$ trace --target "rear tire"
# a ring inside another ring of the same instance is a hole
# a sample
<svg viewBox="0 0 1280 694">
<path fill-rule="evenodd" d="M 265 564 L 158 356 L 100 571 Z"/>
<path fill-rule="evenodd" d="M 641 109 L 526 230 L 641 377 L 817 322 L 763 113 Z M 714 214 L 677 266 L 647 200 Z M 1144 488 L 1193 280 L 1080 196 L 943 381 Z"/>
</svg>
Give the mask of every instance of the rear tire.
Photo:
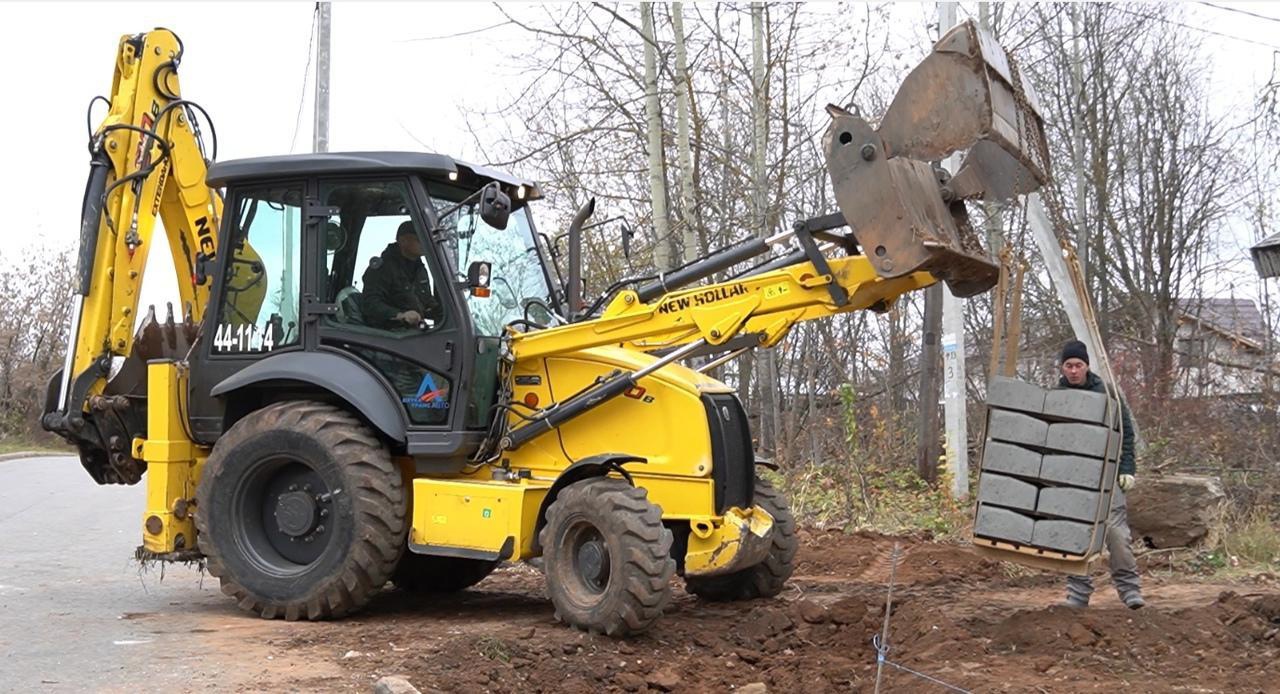
<svg viewBox="0 0 1280 694">
<path fill-rule="evenodd" d="M 701 598 L 710 601 L 733 601 L 776 596 L 781 592 L 795 569 L 795 557 L 798 547 L 795 521 L 786 498 L 766 481 L 758 477 L 755 480 L 755 503 L 771 514 L 774 520 L 774 531 L 769 552 L 761 563 L 733 573 L 721 576 L 686 578 L 686 589 Z"/>
<path fill-rule="evenodd" d="M 501 562 L 472 559 L 424 555 L 406 551 L 397 566 L 391 580 L 398 589 L 420 594 L 432 594 L 456 592 L 472 587 L 480 582 L 496 569 Z"/>
<path fill-rule="evenodd" d="M 235 599 L 241 608 L 268 618 L 317 620 L 343 616 L 359 610 L 387 582 L 405 546 L 407 531 L 405 485 L 385 446 L 362 421 L 336 406 L 312 401 L 291 401 L 272 404 L 241 419 L 219 439 L 203 470 L 197 494 L 198 547 L 207 558 L 209 572 L 220 579 L 222 591 Z"/>
<path fill-rule="evenodd" d="M 661 509 L 648 501 L 646 491 L 616 478 L 591 478 L 565 487 L 547 511 L 546 524 L 539 535 L 548 587 L 557 619 L 582 630 L 616 636 L 643 632 L 659 618 L 671 597 L 671 580 L 677 565 L 670 555 L 672 532 L 663 526 Z"/>
</svg>

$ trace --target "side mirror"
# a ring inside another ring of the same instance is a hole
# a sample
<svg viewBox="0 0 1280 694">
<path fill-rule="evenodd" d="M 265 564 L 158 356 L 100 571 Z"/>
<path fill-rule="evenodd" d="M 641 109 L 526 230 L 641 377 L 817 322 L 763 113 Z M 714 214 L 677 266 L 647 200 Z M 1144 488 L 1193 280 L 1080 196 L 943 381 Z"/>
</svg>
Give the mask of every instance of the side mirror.
<svg viewBox="0 0 1280 694">
<path fill-rule="evenodd" d="M 474 261 L 469 264 L 467 275 L 467 286 L 472 296 L 484 298 L 490 296 L 491 263 L 484 261 Z"/>
<path fill-rule="evenodd" d="M 480 203 L 480 215 L 482 220 L 492 228 L 500 230 L 506 230 L 511 209 L 511 202 L 509 196 L 502 192 L 496 184 L 490 184 L 481 190 Z"/>
<path fill-rule="evenodd" d="M 194 260 L 194 274 L 193 278 L 194 282 L 197 286 L 204 286 L 209 279 L 209 275 L 210 267 L 213 263 L 214 258 L 202 251 L 197 251 Z"/>
</svg>

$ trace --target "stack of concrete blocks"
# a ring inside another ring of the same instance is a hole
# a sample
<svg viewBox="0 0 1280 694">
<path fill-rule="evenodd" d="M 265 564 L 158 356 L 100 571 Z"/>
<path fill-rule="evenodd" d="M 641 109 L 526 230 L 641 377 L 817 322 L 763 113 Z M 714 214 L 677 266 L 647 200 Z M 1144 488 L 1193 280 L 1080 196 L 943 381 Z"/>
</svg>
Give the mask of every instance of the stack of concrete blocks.
<svg viewBox="0 0 1280 694">
<path fill-rule="evenodd" d="M 1015 379 L 996 378 L 989 384 L 987 434 L 980 467 L 975 536 L 1086 557 L 1101 550 L 1121 444 L 1120 419 L 1117 403 L 1101 393 L 1077 389 L 1048 390 Z"/>
</svg>

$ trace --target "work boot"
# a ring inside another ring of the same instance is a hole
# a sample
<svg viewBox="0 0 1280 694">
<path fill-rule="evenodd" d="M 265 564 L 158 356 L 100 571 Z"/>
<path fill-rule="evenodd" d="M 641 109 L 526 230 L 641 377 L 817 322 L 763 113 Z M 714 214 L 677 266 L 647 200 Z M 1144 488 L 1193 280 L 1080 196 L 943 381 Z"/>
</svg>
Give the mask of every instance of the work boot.
<svg viewBox="0 0 1280 694">
<path fill-rule="evenodd" d="M 1064 603 L 1065 606 L 1075 609 L 1082 609 L 1087 608 L 1089 603 L 1087 598 L 1083 599 L 1077 596 L 1069 594 Z"/>
<path fill-rule="evenodd" d="M 1140 592 L 1136 591 L 1128 591 L 1120 596 L 1123 603 L 1129 608 L 1135 610 L 1139 609 L 1145 606 L 1145 602 Z"/>
</svg>

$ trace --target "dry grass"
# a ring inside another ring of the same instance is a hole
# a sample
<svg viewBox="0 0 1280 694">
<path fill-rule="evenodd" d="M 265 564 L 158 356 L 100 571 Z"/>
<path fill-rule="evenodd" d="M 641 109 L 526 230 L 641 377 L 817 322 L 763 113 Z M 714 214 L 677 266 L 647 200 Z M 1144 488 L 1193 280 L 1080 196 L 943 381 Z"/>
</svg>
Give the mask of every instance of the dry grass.
<svg viewBox="0 0 1280 694">
<path fill-rule="evenodd" d="M 1228 557 L 1236 559 L 1240 564 L 1272 568 L 1280 564 L 1280 526 L 1263 512 L 1256 509 L 1248 514 L 1229 519 L 1221 544 L 1224 551 Z"/>
</svg>

